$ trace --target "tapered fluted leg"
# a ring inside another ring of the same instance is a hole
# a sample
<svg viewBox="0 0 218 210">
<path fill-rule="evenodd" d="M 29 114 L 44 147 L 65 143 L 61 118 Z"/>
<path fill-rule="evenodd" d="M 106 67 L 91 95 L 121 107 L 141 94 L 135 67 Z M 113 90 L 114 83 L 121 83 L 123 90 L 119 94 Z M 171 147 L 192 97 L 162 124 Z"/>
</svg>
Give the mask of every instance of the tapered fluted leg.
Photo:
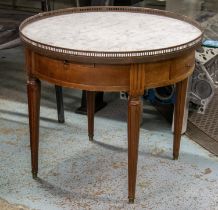
<svg viewBox="0 0 218 210">
<path fill-rule="evenodd" d="M 128 193 L 129 203 L 134 203 L 135 195 L 136 182 L 137 168 L 138 153 L 139 135 L 140 124 L 141 106 L 141 102 L 140 97 L 131 97 L 130 95 L 128 102 Z"/>
<path fill-rule="evenodd" d="M 40 105 L 40 93 L 41 85 L 39 80 L 34 78 L 29 78 L 29 79 L 27 82 L 28 103 L 29 117 L 30 138 L 31 153 L 32 169 L 32 174 L 33 178 L 37 178 L 38 168 L 38 156 L 39 136 L 39 125 Z"/>
<path fill-rule="evenodd" d="M 87 108 L 88 124 L 88 132 L 89 140 L 92 141 L 94 136 L 94 120 L 95 104 L 95 92 L 87 91 Z"/>
<path fill-rule="evenodd" d="M 63 97 L 62 91 L 62 87 L 60 86 L 55 85 L 56 97 L 57 108 L 58 118 L 58 122 L 60 123 L 64 123 L 65 121 L 64 112 Z"/>
<path fill-rule="evenodd" d="M 186 99 L 186 95 L 188 79 L 184 79 L 186 80 L 181 81 L 176 84 L 176 99 L 174 115 L 174 133 L 173 152 L 173 158 L 174 160 L 178 159 L 179 155 L 180 145 L 181 137 L 183 122 L 184 111 Z"/>
</svg>

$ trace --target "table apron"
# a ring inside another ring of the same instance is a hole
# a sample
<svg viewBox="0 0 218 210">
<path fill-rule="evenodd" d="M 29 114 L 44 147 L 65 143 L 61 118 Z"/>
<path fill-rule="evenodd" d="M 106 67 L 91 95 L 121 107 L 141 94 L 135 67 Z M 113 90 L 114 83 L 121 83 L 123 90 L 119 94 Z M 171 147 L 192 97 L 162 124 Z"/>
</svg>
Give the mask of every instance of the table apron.
<svg viewBox="0 0 218 210">
<path fill-rule="evenodd" d="M 195 61 L 194 50 L 181 56 L 171 59 L 163 61 L 147 63 L 137 64 L 88 64 L 76 63 L 65 60 L 60 60 L 43 56 L 26 48 L 26 68 L 28 75 L 62 86 L 91 91 L 108 91 L 112 92 L 123 91 L 131 92 L 131 88 L 135 92 L 142 92 L 143 89 L 158 87 L 173 84 L 186 78 L 193 72 Z"/>
</svg>

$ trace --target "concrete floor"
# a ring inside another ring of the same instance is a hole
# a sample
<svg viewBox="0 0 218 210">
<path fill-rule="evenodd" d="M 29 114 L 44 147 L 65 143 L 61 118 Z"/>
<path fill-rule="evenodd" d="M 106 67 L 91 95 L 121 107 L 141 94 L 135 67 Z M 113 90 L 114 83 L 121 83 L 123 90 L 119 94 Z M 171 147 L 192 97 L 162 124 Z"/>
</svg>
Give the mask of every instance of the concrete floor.
<svg viewBox="0 0 218 210">
<path fill-rule="evenodd" d="M 207 210 L 218 209 L 218 159 L 185 136 L 182 137 L 181 155 L 178 161 L 172 161 L 172 140 L 171 127 L 157 112 L 149 103 L 144 105 L 143 123 L 141 127 L 136 198 L 135 204 L 131 205 L 127 204 L 127 137 L 126 130 L 127 106 L 126 101 L 119 100 L 116 94 L 105 94 L 109 106 L 97 113 L 95 120 L 95 142 L 89 143 L 87 135 L 87 123 L 86 116 L 76 114 L 73 112 L 80 102 L 80 92 L 68 89 L 64 89 L 66 124 L 58 124 L 57 119 L 54 87 L 43 82 L 42 91 L 39 160 L 39 177 L 37 181 L 32 179 L 31 174 L 28 126 L 25 79 L 22 48 L 0 51 L 0 170 L 0 197 L 10 202 L 25 205 L 32 209 L 49 210 L 72 209 L 91 209 L 95 210 L 110 209 L 152 209 Z"/>
</svg>

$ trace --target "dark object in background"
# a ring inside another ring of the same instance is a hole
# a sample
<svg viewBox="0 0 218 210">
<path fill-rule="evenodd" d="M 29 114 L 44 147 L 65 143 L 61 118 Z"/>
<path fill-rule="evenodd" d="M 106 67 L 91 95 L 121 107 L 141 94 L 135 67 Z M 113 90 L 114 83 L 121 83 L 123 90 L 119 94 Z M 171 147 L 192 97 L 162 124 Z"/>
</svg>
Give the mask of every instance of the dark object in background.
<svg viewBox="0 0 218 210">
<path fill-rule="evenodd" d="M 42 11 L 50 11 L 51 9 L 50 0 L 41 0 L 41 5 Z"/>
<path fill-rule="evenodd" d="M 132 4 L 132 1 L 130 0 L 114 0 L 114 6 L 128 6 Z"/>
<path fill-rule="evenodd" d="M 104 102 L 103 97 L 104 97 L 104 93 L 102 92 L 96 92 L 95 97 L 95 109 L 94 111 L 96 112 L 100 110 L 106 106 L 107 104 L 108 103 Z M 82 91 L 82 96 L 81 105 L 75 112 L 79 114 L 87 114 L 87 101 L 86 92 L 88 91 Z"/>
<path fill-rule="evenodd" d="M 91 2 L 93 1 L 90 0 L 80 0 L 79 3 L 80 8 L 81 7 L 86 6 L 91 6 Z"/>
<path fill-rule="evenodd" d="M 65 122 L 64 111 L 63 96 L 62 91 L 62 87 L 57 85 L 55 85 L 56 99 L 57 107 L 58 121 L 59 123 L 63 123 Z"/>
<path fill-rule="evenodd" d="M 8 20 L 8 19 L 3 17 L 0 21 L 0 50 L 7 49 L 18 46 L 20 43 L 20 41 L 18 37 L 19 32 L 18 27 L 19 22 L 15 20 Z"/>
<path fill-rule="evenodd" d="M 136 3 L 142 1 L 140 0 L 92 0 L 90 5 L 93 6 L 106 6 L 110 5 L 117 6 L 129 6 Z M 86 1 L 87 3 L 91 1 Z"/>
</svg>

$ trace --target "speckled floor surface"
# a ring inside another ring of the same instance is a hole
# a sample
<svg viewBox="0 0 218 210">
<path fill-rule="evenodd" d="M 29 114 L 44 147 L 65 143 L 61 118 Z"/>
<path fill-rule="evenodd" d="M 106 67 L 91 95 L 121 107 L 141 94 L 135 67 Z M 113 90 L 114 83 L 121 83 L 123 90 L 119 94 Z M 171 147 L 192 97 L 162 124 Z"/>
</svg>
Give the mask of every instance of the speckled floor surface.
<svg viewBox="0 0 218 210">
<path fill-rule="evenodd" d="M 26 105 L 1 99 L 0 129 L 1 135 L 0 139 L 1 143 L 0 154 L 1 159 L 0 186 L 0 196 L 11 202 L 20 203 L 35 209 L 174 209 L 175 205 L 179 209 L 218 209 L 218 159 L 209 154 L 200 147 L 185 137 L 183 139 L 180 160 L 176 161 L 171 160 L 171 149 L 172 137 L 169 126 L 156 114 L 147 114 L 148 121 L 144 123 L 141 130 L 138 171 L 137 194 L 136 205 L 127 205 L 127 153 L 126 126 L 125 122 L 105 118 L 110 112 L 110 107 L 96 118 L 95 143 L 88 143 L 86 129 L 86 117 L 69 112 L 66 113 L 66 125 L 56 124 L 56 110 L 42 107 L 42 113 L 40 142 L 39 177 L 38 181 L 32 180 L 30 169 L 30 158 L 26 112 Z M 113 107 L 120 106 L 119 102 L 109 105 Z"/>
<path fill-rule="evenodd" d="M 23 71 L 22 51 L 20 48 L 0 52 L 0 170 L 0 197 L 12 203 L 22 204 L 32 209 L 49 210 L 58 210 L 65 209 L 69 210 L 86 209 L 100 210 L 105 209 L 158 209 L 163 210 L 167 209 L 192 210 L 218 210 L 218 159 L 185 136 L 182 139 L 181 155 L 178 161 L 172 161 L 172 141 L 171 126 L 158 114 L 154 108 L 146 104 L 143 116 L 144 120 L 140 132 L 140 140 L 138 170 L 136 200 L 134 205 L 127 204 L 127 155 L 126 112 L 127 106 L 126 101 L 120 101 L 113 95 L 105 95 L 109 105 L 97 114 L 95 120 L 95 142 L 89 143 L 87 135 L 87 123 L 86 116 L 76 114 L 72 112 L 79 100 L 77 92 L 65 88 L 65 108 L 66 124 L 58 124 L 57 120 L 54 93 L 54 87 L 43 83 L 42 95 L 39 160 L 39 179 L 35 181 L 31 177 L 29 140 L 26 97 L 25 88 L 25 75 Z"/>
</svg>

